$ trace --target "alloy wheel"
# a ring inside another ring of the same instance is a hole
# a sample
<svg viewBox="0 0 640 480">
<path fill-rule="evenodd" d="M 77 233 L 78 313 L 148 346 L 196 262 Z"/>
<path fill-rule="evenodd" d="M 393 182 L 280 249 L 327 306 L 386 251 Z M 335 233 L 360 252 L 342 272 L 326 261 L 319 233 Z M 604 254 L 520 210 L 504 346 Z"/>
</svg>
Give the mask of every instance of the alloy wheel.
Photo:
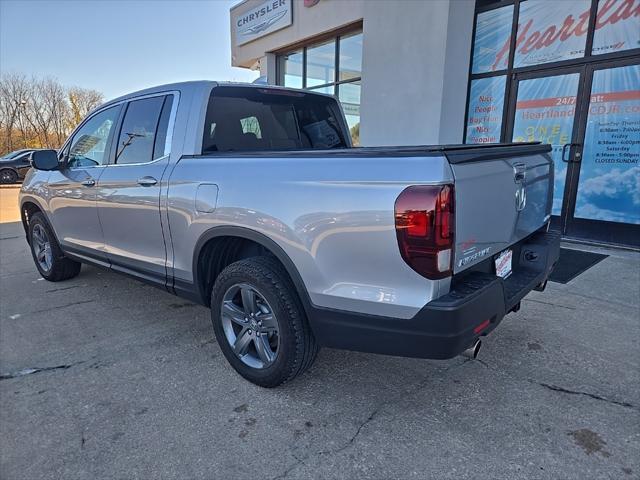
<svg viewBox="0 0 640 480">
<path fill-rule="evenodd" d="M 277 319 L 271 307 L 264 297 L 255 287 L 245 283 L 233 285 L 224 293 L 221 309 L 222 325 L 226 339 L 237 357 L 248 366 L 259 369 L 265 368 L 273 364 L 277 357 L 280 337 Z"/>
<path fill-rule="evenodd" d="M 50 271 L 52 266 L 53 260 L 52 256 L 51 243 L 45 230 L 39 223 L 33 226 L 32 235 L 32 247 L 39 265 L 46 272 Z"/>
</svg>

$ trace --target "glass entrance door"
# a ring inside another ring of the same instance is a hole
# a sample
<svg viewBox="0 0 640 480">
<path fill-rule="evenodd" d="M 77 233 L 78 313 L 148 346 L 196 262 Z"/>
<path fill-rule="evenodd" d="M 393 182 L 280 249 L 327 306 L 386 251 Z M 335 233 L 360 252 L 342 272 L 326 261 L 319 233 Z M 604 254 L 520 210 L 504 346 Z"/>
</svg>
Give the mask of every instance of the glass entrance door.
<svg viewBox="0 0 640 480">
<path fill-rule="evenodd" d="M 511 89 L 513 93 L 509 107 L 507 137 L 513 141 L 537 141 L 552 144 L 552 156 L 555 166 L 555 183 L 551 224 L 565 236 L 640 247 L 640 64 L 636 63 L 618 61 L 513 75 Z"/>
<path fill-rule="evenodd" d="M 610 62 L 588 66 L 586 72 L 585 106 L 578 132 L 578 141 L 582 146 L 582 153 L 577 174 L 569 197 L 568 216 L 565 233 L 569 236 L 593 238 L 612 243 L 621 243 L 634 246 L 640 245 L 640 63 Z"/>
<path fill-rule="evenodd" d="M 568 216 L 568 204 L 567 197 L 570 191 L 569 185 L 574 175 L 573 159 L 579 158 L 581 154 L 577 140 L 577 120 L 579 116 L 579 97 L 584 73 L 582 67 L 573 69 L 557 70 L 540 74 L 519 74 L 514 76 L 512 89 L 514 93 L 510 107 L 510 131 L 507 137 L 516 142 L 532 142 L 536 141 L 551 144 L 555 169 L 554 195 L 552 213 L 552 222 L 557 228 L 564 229 Z"/>
</svg>

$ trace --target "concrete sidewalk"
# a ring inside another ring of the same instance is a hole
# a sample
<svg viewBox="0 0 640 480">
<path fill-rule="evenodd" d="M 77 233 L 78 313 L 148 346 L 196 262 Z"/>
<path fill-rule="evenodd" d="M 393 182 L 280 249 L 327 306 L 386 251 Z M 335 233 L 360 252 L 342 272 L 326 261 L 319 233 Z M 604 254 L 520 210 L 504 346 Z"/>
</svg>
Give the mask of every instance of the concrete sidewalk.
<svg viewBox="0 0 640 480">
<path fill-rule="evenodd" d="M 171 478 L 269 479 L 273 478 L 404 479 L 617 479 L 640 478 L 640 254 L 610 250 L 609 257 L 566 285 L 550 284 L 546 292 L 528 295 L 519 313 L 509 315 L 485 342 L 478 361 L 425 361 L 323 349 L 313 368 L 295 382 L 273 390 L 263 390 L 241 379 L 227 364 L 213 337 L 208 310 L 121 276 L 85 266 L 77 279 L 55 284 L 41 280 L 34 266 L 19 222 L 0 224 L 0 427 L 0 477 L 4 479 Z"/>
</svg>

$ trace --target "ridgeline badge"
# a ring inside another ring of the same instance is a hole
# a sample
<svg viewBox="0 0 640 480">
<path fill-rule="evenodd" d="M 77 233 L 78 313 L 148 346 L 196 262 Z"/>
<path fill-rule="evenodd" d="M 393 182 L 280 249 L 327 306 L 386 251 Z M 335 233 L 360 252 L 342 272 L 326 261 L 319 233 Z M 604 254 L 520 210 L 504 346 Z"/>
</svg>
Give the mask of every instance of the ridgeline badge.
<svg viewBox="0 0 640 480">
<path fill-rule="evenodd" d="M 238 14 L 232 11 L 232 20 L 236 33 L 236 45 L 241 45 L 288 26 L 292 24 L 291 0 L 268 0 L 255 7 L 242 13 Z"/>
</svg>

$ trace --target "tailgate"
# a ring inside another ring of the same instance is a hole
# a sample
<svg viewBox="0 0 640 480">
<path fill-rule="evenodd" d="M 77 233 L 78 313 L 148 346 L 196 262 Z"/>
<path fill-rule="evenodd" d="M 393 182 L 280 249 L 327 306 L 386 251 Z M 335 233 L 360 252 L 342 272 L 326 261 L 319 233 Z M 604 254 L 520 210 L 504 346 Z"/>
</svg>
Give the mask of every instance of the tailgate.
<svg viewBox="0 0 640 480">
<path fill-rule="evenodd" d="M 455 241 L 454 274 L 462 271 L 477 263 L 498 254 L 506 248 L 540 229 L 550 218 L 553 194 L 553 163 L 549 154 L 551 146 L 536 144 L 510 144 L 506 145 L 469 146 L 444 151 L 453 171 L 455 182 Z"/>
</svg>

